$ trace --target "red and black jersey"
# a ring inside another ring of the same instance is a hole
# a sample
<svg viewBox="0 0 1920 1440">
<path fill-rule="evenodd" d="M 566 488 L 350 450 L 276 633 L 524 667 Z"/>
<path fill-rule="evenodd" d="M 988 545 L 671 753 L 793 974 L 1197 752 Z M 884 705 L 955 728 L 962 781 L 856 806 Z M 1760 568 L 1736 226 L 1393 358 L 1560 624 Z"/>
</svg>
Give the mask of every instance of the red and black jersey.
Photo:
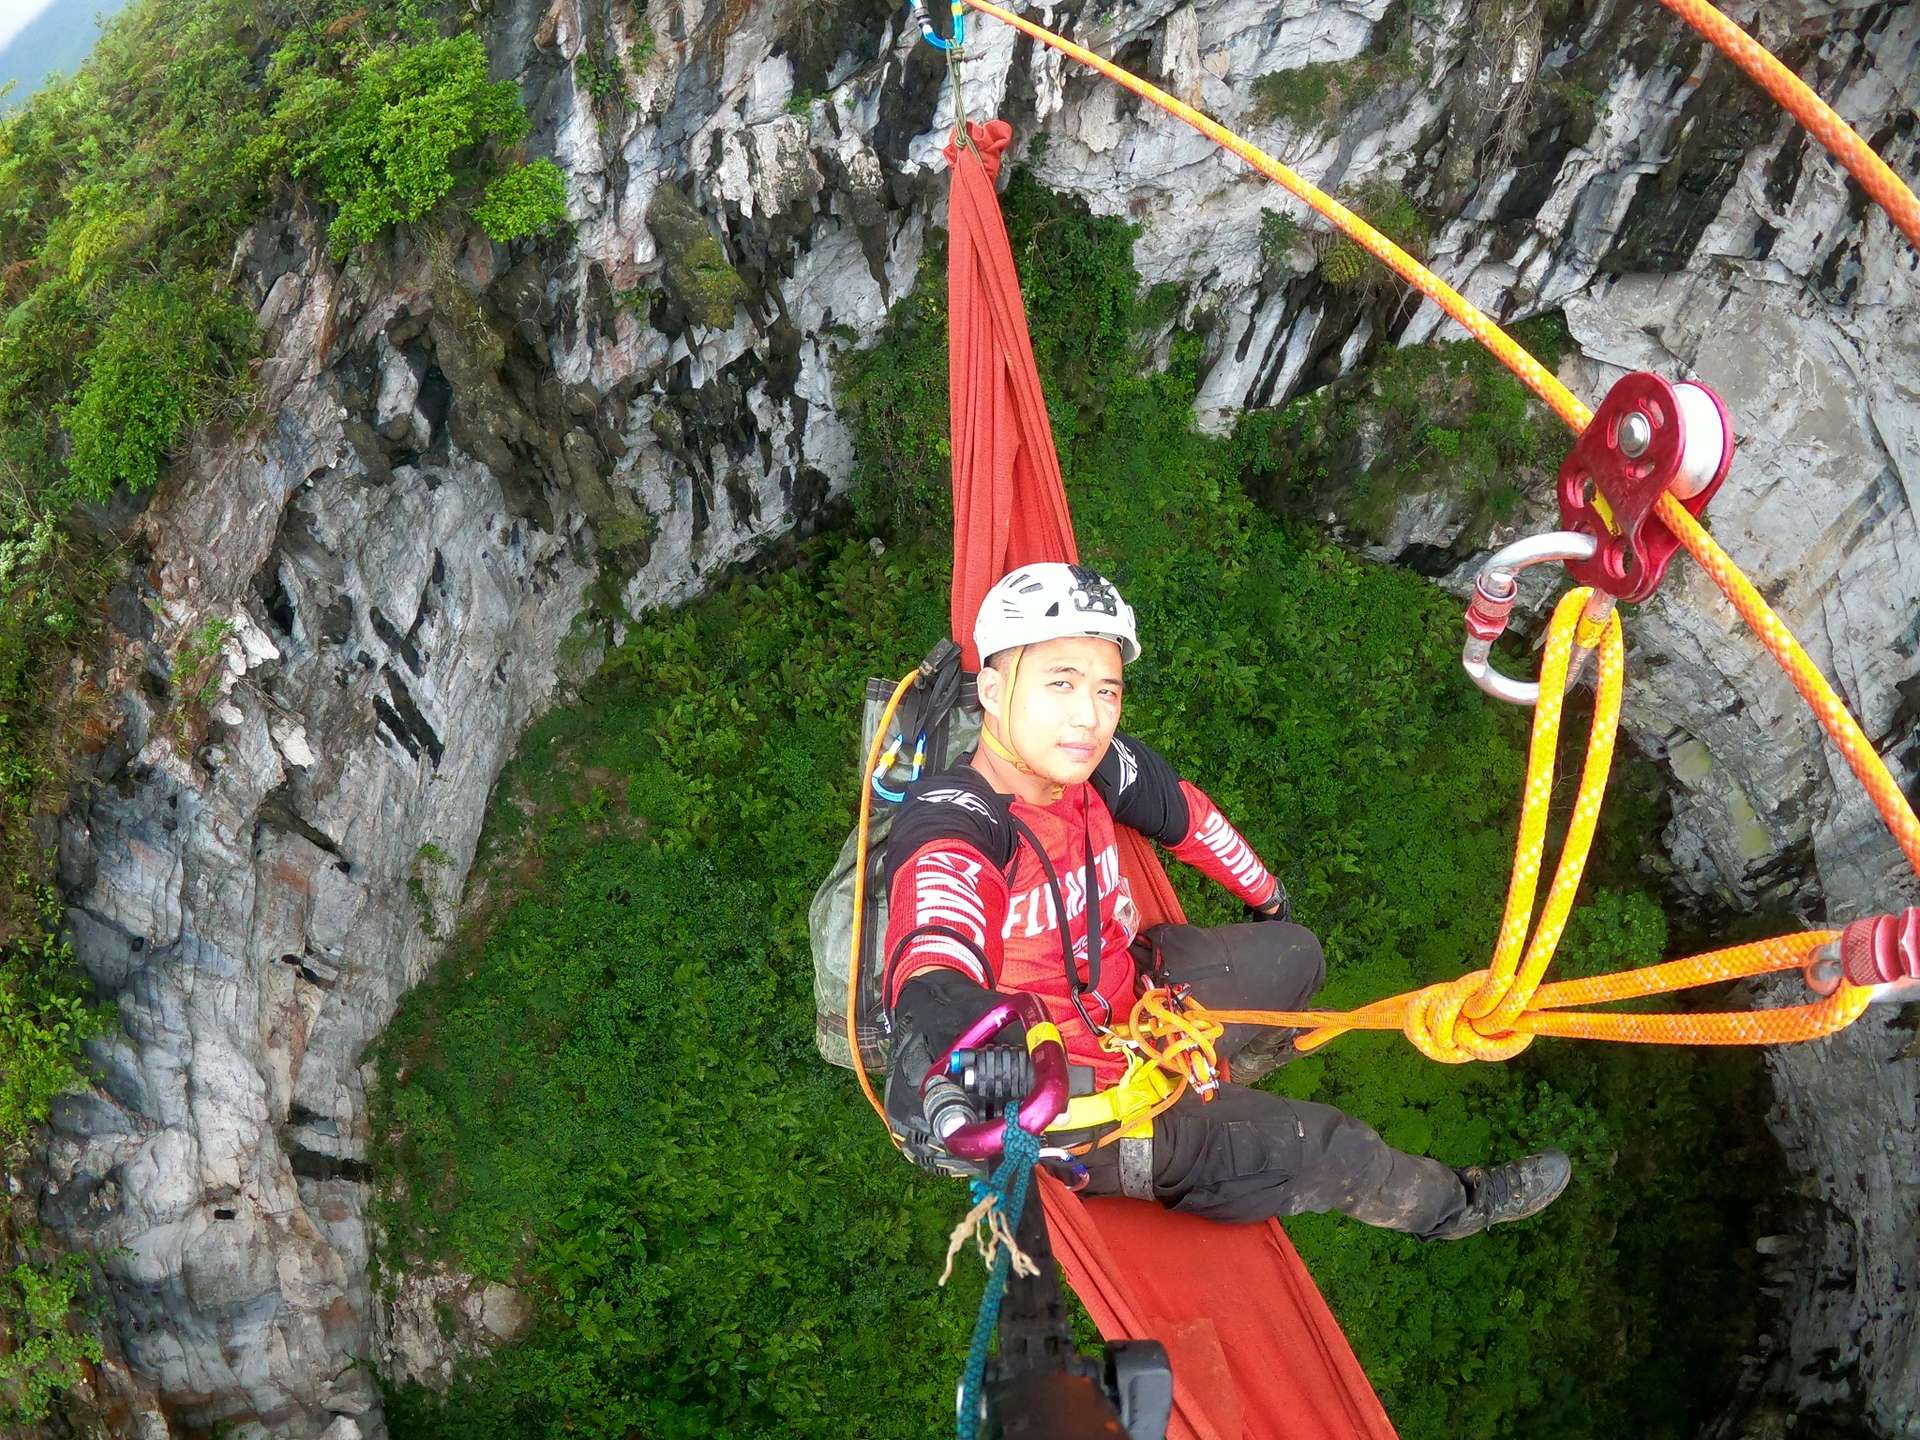
<svg viewBox="0 0 1920 1440">
<path fill-rule="evenodd" d="M 1067 787 L 1053 805 L 1034 805 L 998 791 L 965 760 L 914 785 L 892 827 L 883 864 L 889 905 L 883 994 L 890 1011 L 907 979 L 932 967 L 951 968 L 994 990 L 1035 994 L 1059 1028 L 1072 1061 L 1094 1067 L 1097 1084 L 1110 1084 L 1124 1071 L 1124 1060 L 1103 1050 L 1072 1002 L 1064 953 L 1069 946 L 1087 1012 L 1096 1023 L 1127 1014 L 1135 997 L 1135 965 L 1128 949 L 1139 928 L 1139 915 L 1119 863 L 1115 824 L 1129 825 L 1209 875 L 1246 903 L 1257 906 L 1272 900 L 1276 883 L 1258 857 L 1202 791 L 1178 776 L 1166 759 L 1139 740 L 1117 733 L 1089 782 Z M 1088 854 L 1093 856 L 1102 923 L 1098 976 L 1088 969 L 1086 880 Z"/>
</svg>

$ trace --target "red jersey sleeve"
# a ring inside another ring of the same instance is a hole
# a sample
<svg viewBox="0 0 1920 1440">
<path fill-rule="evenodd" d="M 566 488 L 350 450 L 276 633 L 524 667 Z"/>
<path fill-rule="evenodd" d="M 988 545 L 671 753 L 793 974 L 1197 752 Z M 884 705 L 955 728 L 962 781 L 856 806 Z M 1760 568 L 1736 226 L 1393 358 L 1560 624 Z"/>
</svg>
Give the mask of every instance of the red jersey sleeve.
<svg viewBox="0 0 1920 1440">
<path fill-rule="evenodd" d="M 1203 871 L 1242 901 L 1257 908 L 1272 901 L 1276 892 L 1276 881 L 1247 842 L 1203 792 L 1184 779 L 1179 783 L 1188 805 L 1190 829 L 1184 841 L 1169 848 L 1176 858 Z"/>
<path fill-rule="evenodd" d="M 1203 871 L 1244 902 L 1257 908 L 1273 900 L 1277 882 L 1248 844 L 1201 789 L 1178 776 L 1169 762 L 1150 746 L 1130 736 L 1116 733 L 1091 782 L 1117 820 L 1167 847 L 1176 858 Z"/>
<path fill-rule="evenodd" d="M 978 848 L 948 836 L 924 844 L 893 870 L 889 898 L 883 997 L 889 1009 L 897 1003 L 900 987 L 916 974 L 935 967 L 955 969 L 989 990 L 996 985 L 1002 931 L 1009 903 L 1005 877 Z"/>
</svg>

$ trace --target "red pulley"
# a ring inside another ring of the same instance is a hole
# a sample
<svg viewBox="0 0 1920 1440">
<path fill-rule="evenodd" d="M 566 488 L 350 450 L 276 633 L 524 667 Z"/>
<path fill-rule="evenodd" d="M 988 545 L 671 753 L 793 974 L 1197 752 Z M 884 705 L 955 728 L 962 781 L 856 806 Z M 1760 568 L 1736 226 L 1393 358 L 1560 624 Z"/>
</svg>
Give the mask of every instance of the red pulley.
<svg viewBox="0 0 1920 1440">
<path fill-rule="evenodd" d="M 1625 602 L 1643 601 L 1655 591 L 1681 541 L 1653 512 L 1661 496 L 1670 490 L 1689 512 L 1697 517 L 1724 479 L 1733 455 L 1732 427 L 1724 405 L 1713 391 L 1692 381 L 1672 383 L 1648 372 L 1633 372 L 1615 383 L 1559 471 L 1558 490 L 1562 529 L 1594 536 L 1600 545 L 1593 559 L 1567 563 L 1575 583 L 1594 586 Z"/>
</svg>

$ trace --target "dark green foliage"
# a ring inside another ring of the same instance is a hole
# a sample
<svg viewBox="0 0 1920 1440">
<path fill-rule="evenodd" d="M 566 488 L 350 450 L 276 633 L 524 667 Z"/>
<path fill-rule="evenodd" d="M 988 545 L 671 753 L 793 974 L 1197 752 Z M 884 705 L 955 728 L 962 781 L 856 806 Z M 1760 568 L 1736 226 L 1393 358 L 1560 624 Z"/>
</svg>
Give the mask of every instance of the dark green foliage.
<svg viewBox="0 0 1920 1440">
<path fill-rule="evenodd" d="M 1246 412 L 1237 423 L 1234 441 L 1248 485 L 1262 502 L 1289 515 L 1320 515 L 1331 509 L 1370 537 L 1382 533 L 1403 496 L 1440 488 L 1476 499 L 1484 523 L 1510 512 L 1523 492 L 1546 485 L 1572 443 L 1562 424 L 1475 341 L 1463 340 L 1384 350 L 1365 370 L 1275 409 Z M 1514 326 L 1516 337 L 1551 370 L 1566 346 L 1565 328 L 1557 315 Z"/>
<path fill-rule="evenodd" d="M 880 557 L 857 535 L 808 542 L 795 565 L 638 625 L 578 706 L 536 724 L 500 786 L 479 865 L 513 899 L 410 997 L 379 1049 L 375 1117 L 387 1270 L 435 1256 L 524 1286 L 539 1308 L 528 1339 L 467 1366 L 444 1402 L 408 1389 L 389 1405 L 396 1436 L 913 1436 L 943 1432 L 978 1287 L 977 1266 L 951 1296 L 931 1286 L 963 1188 L 916 1174 L 893 1154 L 850 1079 L 815 1056 L 805 908 L 853 819 L 858 698 L 867 675 L 903 672 L 946 630 L 950 537 L 880 488 L 889 472 L 934 487 L 946 428 L 942 315 L 925 279 L 875 352 L 846 366 L 869 504 L 897 543 Z M 1190 425 L 1198 342 L 1177 333 L 1166 373 L 1145 373 L 1125 227 L 1086 219 L 1016 176 L 1008 211 L 1049 384 L 1082 554 L 1116 578 L 1140 613 L 1145 655 L 1130 671 L 1128 723 L 1207 789 L 1283 875 L 1329 953 L 1331 1004 L 1364 1000 L 1484 965 L 1503 901 L 1523 759 L 1520 717 L 1481 698 L 1457 669 L 1458 606 L 1409 574 L 1371 567 L 1263 514 L 1239 484 L 1244 447 L 1199 436 Z M 1705 1404 L 1739 1290 L 1727 1260 L 1742 1233 L 1720 1120 L 1743 1107 L 1747 1060 L 1597 1051 L 1549 1041 L 1510 1067 L 1439 1067 L 1389 1037 L 1351 1037 L 1276 1077 L 1283 1088 L 1348 1106 L 1397 1141 L 1459 1164 L 1559 1142 L 1580 1159 L 1575 1190 L 1539 1220 L 1455 1246 L 1424 1246 L 1342 1220 L 1305 1218 L 1290 1225 L 1405 1437 L 1684 1435 Z M 1659 910 L 1624 870 L 1596 881 L 1563 946 L 1567 974 L 1640 962 L 1661 951 Z M 1175 884 L 1196 923 L 1235 918 L 1229 897 L 1177 866 Z"/>
<path fill-rule="evenodd" d="M 118 485 L 137 491 L 151 488 L 184 429 L 206 418 L 210 404 L 239 392 L 241 378 L 233 370 L 253 350 L 254 322 L 250 310 L 231 299 L 202 271 L 175 278 L 132 282 L 123 290 L 85 363 L 85 377 L 64 417 L 72 448 L 67 464 L 73 489 L 87 498 L 103 502 Z"/>
</svg>

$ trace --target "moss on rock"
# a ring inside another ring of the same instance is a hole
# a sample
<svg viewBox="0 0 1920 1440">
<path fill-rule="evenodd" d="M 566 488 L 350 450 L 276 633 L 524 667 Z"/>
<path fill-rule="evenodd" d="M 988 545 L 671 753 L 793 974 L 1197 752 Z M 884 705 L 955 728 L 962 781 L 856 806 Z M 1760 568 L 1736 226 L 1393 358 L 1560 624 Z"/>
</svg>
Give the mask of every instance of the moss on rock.
<svg viewBox="0 0 1920 1440">
<path fill-rule="evenodd" d="M 658 246 L 663 260 L 662 284 L 667 294 L 692 323 L 724 330 L 732 326 L 735 308 L 746 294 L 746 284 L 727 258 L 725 249 L 709 230 L 706 221 L 678 189 L 665 184 L 656 190 L 647 207 L 646 223 Z"/>
</svg>

